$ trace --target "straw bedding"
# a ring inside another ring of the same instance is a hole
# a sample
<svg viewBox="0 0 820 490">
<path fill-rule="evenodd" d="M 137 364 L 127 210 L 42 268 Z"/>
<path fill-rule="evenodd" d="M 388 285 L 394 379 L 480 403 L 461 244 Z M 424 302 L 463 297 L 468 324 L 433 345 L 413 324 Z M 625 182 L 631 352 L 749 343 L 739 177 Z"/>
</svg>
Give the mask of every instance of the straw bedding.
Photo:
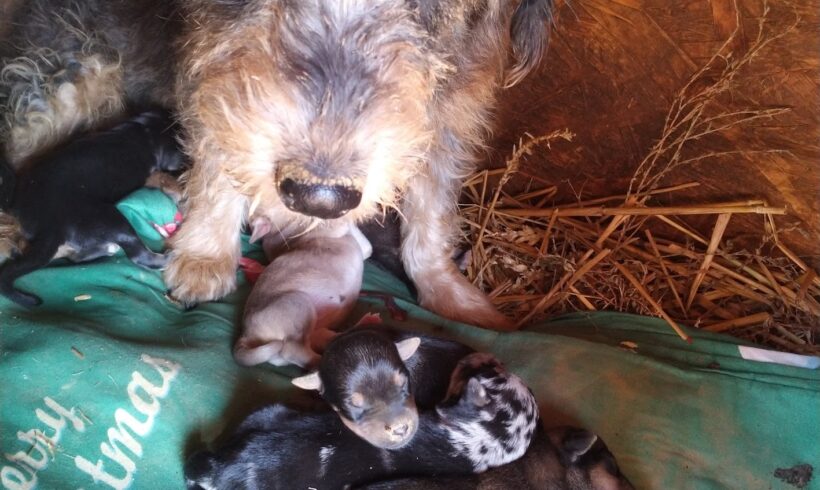
<svg viewBox="0 0 820 490">
<path fill-rule="evenodd" d="M 720 148 L 710 147 L 709 138 L 761 120 L 776 120 L 790 108 L 741 106 L 731 103 L 738 77 L 771 42 L 791 33 L 792 26 L 775 32 L 768 26 L 766 12 L 759 20 L 757 35 L 743 53 L 733 53 L 736 31 L 682 87 L 669 108 L 663 129 L 644 159 L 636 164 L 630 185 L 607 196 L 594 198 L 576 190 L 575 202 L 555 202 L 561 186 L 525 169 L 527 157 L 537 152 L 548 153 L 552 143 L 573 140 L 569 129 L 534 137 L 528 134 L 514 149 L 503 168 L 478 171 L 464 185 L 461 212 L 465 225 L 465 240 L 472 244 L 472 260 L 468 272 L 471 279 L 491 296 L 499 308 L 522 326 L 532 321 L 570 311 L 615 310 L 662 317 L 684 340 L 689 340 L 678 324 L 731 334 L 779 349 L 799 353 L 820 353 L 820 276 L 780 240 L 776 217 L 787 214 L 788 210 L 754 199 L 732 202 L 693 203 L 681 206 L 660 206 L 658 201 L 701 184 L 697 182 L 674 183 L 676 170 L 715 158 L 784 152 L 777 148 Z M 759 226 L 756 236 L 736 240 L 726 234 L 729 223 L 739 215 L 753 216 Z M 708 221 L 711 233 L 698 233 Z"/>
</svg>

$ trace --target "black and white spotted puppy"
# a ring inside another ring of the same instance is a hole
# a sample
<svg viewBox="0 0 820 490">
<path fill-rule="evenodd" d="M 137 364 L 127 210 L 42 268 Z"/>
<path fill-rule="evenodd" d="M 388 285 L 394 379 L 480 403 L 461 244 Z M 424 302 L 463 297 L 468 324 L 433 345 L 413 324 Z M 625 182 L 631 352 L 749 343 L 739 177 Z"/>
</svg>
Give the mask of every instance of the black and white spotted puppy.
<svg viewBox="0 0 820 490">
<path fill-rule="evenodd" d="M 471 354 L 454 370 L 452 389 L 447 401 L 434 410 L 420 412 L 418 431 L 409 443 L 396 450 L 387 450 L 374 447 L 345 428 L 338 416 L 330 412 L 307 414 L 276 405 L 254 413 L 242 423 L 226 446 L 214 453 L 202 452 L 191 457 L 184 468 L 188 490 L 268 489 L 277 490 L 311 488 L 325 490 L 343 489 L 391 478 L 474 474 L 514 461 L 525 453 L 536 430 L 538 411 L 534 396 L 520 378 L 505 371 L 498 361 L 486 354 Z"/>
<path fill-rule="evenodd" d="M 326 347 L 316 372 L 294 379 L 292 383 L 300 388 L 319 391 L 322 397 L 339 415 L 343 423 L 352 431 L 376 447 L 395 449 L 407 443 L 416 433 L 418 418 L 417 409 L 431 409 L 444 399 L 450 384 L 450 376 L 461 359 L 474 351 L 470 347 L 452 340 L 406 332 L 384 326 L 372 327 L 357 327 L 334 338 Z"/>
</svg>

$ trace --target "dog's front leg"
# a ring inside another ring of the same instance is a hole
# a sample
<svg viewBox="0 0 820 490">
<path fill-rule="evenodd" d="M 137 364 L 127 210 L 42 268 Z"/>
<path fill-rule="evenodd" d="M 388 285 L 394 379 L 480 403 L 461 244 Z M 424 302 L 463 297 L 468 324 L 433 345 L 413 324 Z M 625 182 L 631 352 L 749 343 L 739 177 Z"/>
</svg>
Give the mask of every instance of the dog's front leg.
<svg viewBox="0 0 820 490">
<path fill-rule="evenodd" d="M 247 199 L 232 187 L 228 177 L 221 169 L 209 167 L 208 162 L 201 162 L 191 170 L 186 189 L 189 205 L 182 225 L 171 241 L 171 257 L 164 275 L 165 281 L 173 297 L 189 306 L 201 302 L 219 299 L 233 291 L 236 286 L 236 270 L 241 253 L 240 246 L 240 233 L 244 218 Z"/>
<path fill-rule="evenodd" d="M 401 210 L 406 219 L 403 225 L 402 259 L 407 272 L 417 288 L 421 305 L 447 318 L 496 330 L 510 330 L 513 324 L 498 311 L 485 294 L 472 284 L 461 273 L 452 259 L 453 237 L 457 229 L 456 198 L 455 188 L 458 184 L 458 180 L 425 175 L 420 175 L 411 182 L 404 197 Z"/>
</svg>

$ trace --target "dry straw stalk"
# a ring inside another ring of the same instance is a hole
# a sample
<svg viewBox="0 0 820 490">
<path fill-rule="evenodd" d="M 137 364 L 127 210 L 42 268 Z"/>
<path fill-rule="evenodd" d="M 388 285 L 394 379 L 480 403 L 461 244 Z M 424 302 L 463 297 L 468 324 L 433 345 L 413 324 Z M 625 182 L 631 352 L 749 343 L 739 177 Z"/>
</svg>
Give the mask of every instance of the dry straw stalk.
<svg viewBox="0 0 820 490">
<path fill-rule="evenodd" d="M 524 168 L 526 157 L 536 151 L 548 151 L 552 143 L 573 139 L 567 130 L 521 140 L 502 169 L 479 171 L 464 183 L 461 213 L 466 224 L 465 237 L 474 247 L 468 273 L 472 281 L 491 295 L 496 305 L 520 326 L 564 312 L 614 310 L 662 317 L 682 339 L 690 338 L 680 324 L 728 333 L 793 352 L 820 353 L 817 343 L 820 326 L 820 276 L 779 240 L 775 217 L 788 211 L 760 200 L 705 203 L 671 207 L 651 205 L 658 196 L 669 196 L 699 186 L 698 182 L 665 185 L 676 169 L 712 158 L 775 152 L 779 149 L 745 149 L 698 153 L 701 142 L 724 131 L 759 120 L 775 118 L 786 112 L 786 108 L 756 108 L 726 109 L 719 99 L 736 89 L 736 76 L 772 41 L 790 32 L 768 33 L 766 11 L 760 19 L 758 35 L 745 53 L 732 53 L 736 31 L 702 68 L 685 84 L 670 107 L 660 137 L 638 166 L 627 190 L 604 197 L 578 196 L 576 202 L 554 203 L 559 187 Z M 727 235 L 733 214 L 760 215 L 759 242 L 764 244 L 749 251 L 734 249 Z M 688 219 L 713 216 L 714 227 L 703 237 Z M 513 180 L 522 192 L 510 192 Z"/>
</svg>

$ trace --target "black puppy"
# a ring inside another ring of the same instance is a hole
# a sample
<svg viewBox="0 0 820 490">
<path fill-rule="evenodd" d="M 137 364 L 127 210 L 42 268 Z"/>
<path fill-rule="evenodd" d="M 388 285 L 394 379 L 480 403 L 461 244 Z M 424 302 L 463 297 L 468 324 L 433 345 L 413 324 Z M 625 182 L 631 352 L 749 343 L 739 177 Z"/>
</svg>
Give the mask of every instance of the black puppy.
<svg viewBox="0 0 820 490">
<path fill-rule="evenodd" d="M 584 429 L 569 427 L 560 427 L 545 431 L 539 428 L 526 454 L 521 458 L 506 465 L 490 469 L 483 474 L 443 478 L 410 478 L 387 481 L 359 487 L 363 490 L 574 490 L 632 490 L 633 486 L 621 472 L 614 457 L 602 440 L 596 435 Z"/>
<path fill-rule="evenodd" d="M 358 224 L 359 229 L 371 244 L 372 250 L 370 260 L 394 276 L 407 286 L 414 298 L 417 292 L 413 283 L 405 271 L 401 258 L 401 221 L 398 212 L 391 208 L 384 210 L 375 217 Z"/>
<path fill-rule="evenodd" d="M 228 444 L 215 453 L 206 452 L 195 454 L 186 463 L 184 471 L 188 490 L 268 489 L 273 490 L 308 489 L 337 490 L 393 477 L 463 475 L 481 472 L 513 461 L 522 456 L 529 446 L 536 428 L 538 413 L 533 395 L 520 378 L 507 372 L 489 354 L 470 354 L 453 372 L 453 388 L 447 402 L 420 414 L 418 432 L 410 442 L 399 449 L 387 450 L 374 447 L 347 430 L 334 413 L 305 414 L 277 405 L 255 413 L 243 422 Z"/>
<path fill-rule="evenodd" d="M 401 256 L 401 218 L 395 209 L 390 208 L 384 210 L 375 217 L 358 224 L 358 228 L 370 243 L 372 248 L 371 261 L 397 278 L 407 287 L 413 297 L 417 297 L 417 290 L 405 271 Z M 471 259 L 470 247 L 462 243 L 454 251 L 452 258 L 461 272 L 465 272 Z"/>
<path fill-rule="evenodd" d="M 454 341 L 406 332 L 386 327 L 359 327 L 338 336 L 328 344 L 322 356 L 318 371 L 293 380 L 293 384 L 304 389 L 318 390 L 323 398 L 339 415 L 344 424 L 352 431 L 375 446 L 388 449 L 400 447 L 413 438 L 417 427 L 417 409 L 431 409 L 445 398 L 452 373 L 459 361 L 474 351 L 470 347 Z"/>
<path fill-rule="evenodd" d="M 126 219 L 115 207 L 117 202 L 144 185 L 153 171 L 175 171 L 181 169 L 183 157 L 177 142 L 174 122 L 166 111 L 153 110 L 144 112 L 106 131 L 84 136 L 32 161 L 18 176 L 9 212 L 18 219 L 28 245 L 21 254 L 13 257 L 0 268 L 0 293 L 23 306 L 36 306 L 42 301 L 37 296 L 17 290 L 13 286 L 15 279 L 45 266 L 54 259 L 64 257 L 76 262 L 84 262 L 111 255 L 121 248 L 132 261 L 144 267 L 161 268 L 166 262 L 165 256 L 151 252 L 142 243 Z"/>
<path fill-rule="evenodd" d="M 0 144 L 0 210 L 7 209 L 11 204 L 15 181 L 15 175 L 11 166 L 5 159 L 3 147 Z"/>
</svg>

